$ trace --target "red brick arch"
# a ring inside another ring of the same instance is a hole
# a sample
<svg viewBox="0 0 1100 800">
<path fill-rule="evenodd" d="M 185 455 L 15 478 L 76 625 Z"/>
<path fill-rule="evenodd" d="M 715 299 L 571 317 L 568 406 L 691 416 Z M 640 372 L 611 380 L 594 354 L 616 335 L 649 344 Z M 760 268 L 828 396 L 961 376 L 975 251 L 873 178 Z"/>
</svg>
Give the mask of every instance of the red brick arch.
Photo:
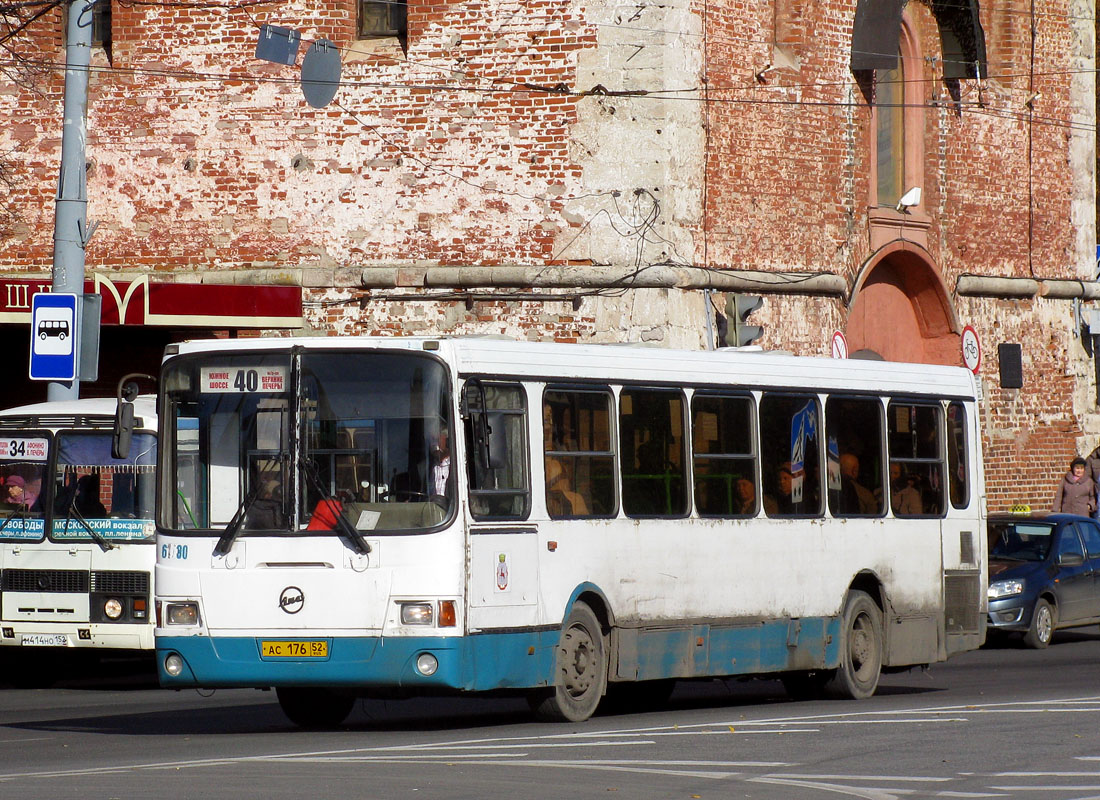
<svg viewBox="0 0 1100 800">
<path fill-rule="evenodd" d="M 883 247 L 868 261 L 855 287 L 845 333 L 851 354 L 861 351 L 893 361 L 962 365 L 960 342 L 961 329 L 945 285 L 927 253 L 910 242 L 897 241 Z"/>
</svg>

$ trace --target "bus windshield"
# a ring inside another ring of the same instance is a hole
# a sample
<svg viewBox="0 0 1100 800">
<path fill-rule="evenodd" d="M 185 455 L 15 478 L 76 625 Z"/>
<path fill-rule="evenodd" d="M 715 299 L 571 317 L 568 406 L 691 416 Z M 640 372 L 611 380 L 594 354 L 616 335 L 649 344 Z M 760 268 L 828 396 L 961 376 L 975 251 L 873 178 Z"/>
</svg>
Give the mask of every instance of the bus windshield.
<svg viewBox="0 0 1100 800">
<path fill-rule="evenodd" d="M 54 508 L 51 538 L 66 541 L 102 538 L 127 541 L 151 539 L 155 532 L 153 521 L 155 492 L 156 437 L 148 433 L 134 434 L 128 459 L 112 458 L 112 435 L 105 432 L 62 431 L 55 436 L 57 455 L 54 466 Z"/>
<path fill-rule="evenodd" d="M 450 391 L 445 367 L 433 358 L 418 353 L 342 351 L 336 352 L 213 354 L 168 362 L 165 371 L 166 434 L 172 442 L 164 477 L 161 526 L 180 531 L 226 531 L 228 536 L 261 532 L 299 532 L 310 535 L 348 531 L 399 532 L 432 528 L 450 517 L 454 506 L 454 480 L 450 467 Z"/>
<path fill-rule="evenodd" d="M 26 435 L 7 436 L 0 440 L 0 539 L 15 539 L 27 541 L 38 541 L 44 537 L 44 506 L 43 481 L 46 474 L 50 442 L 50 434 L 43 432 Z"/>
</svg>

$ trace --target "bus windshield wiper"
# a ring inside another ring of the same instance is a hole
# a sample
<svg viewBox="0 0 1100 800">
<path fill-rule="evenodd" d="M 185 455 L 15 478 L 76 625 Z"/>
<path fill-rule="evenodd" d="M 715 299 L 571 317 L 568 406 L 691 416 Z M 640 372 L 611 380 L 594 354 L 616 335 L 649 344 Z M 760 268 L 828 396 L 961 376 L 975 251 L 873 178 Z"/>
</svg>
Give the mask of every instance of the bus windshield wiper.
<svg viewBox="0 0 1100 800">
<path fill-rule="evenodd" d="M 95 530 L 84 517 L 75 507 L 76 492 L 74 490 L 67 503 L 66 509 L 65 526 L 65 531 L 68 532 L 70 522 L 74 516 L 88 534 L 104 552 L 114 549 L 119 546 L 110 542 Z"/>
<path fill-rule="evenodd" d="M 265 478 L 277 468 L 272 464 L 267 464 L 260 472 L 254 484 L 239 506 L 223 532 L 213 551 L 215 555 L 223 555 L 227 554 L 244 524 L 248 512 L 261 493 Z M 277 462 L 281 464 L 285 459 L 285 455 Z M 190 516 L 190 508 L 187 512 Z"/>
<path fill-rule="evenodd" d="M 358 530 L 343 513 L 343 504 L 328 496 L 318 474 L 315 462 L 311 458 L 304 461 L 303 468 L 306 475 L 318 495 L 323 498 L 320 502 L 328 504 L 335 520 L 336 528 L 349 542 L 353 550 L 360 554 L 367 554 L 371 552 L 370 545 Z"/>
<path fill-rule="evenodd" d="M 223 555 L 227 554 L 245 521 L 247 512 L 258 497 L 261 483 L 258 481 L 244 498 L 224 530 L 213 551 L 215 555 Z"/>
</svg>

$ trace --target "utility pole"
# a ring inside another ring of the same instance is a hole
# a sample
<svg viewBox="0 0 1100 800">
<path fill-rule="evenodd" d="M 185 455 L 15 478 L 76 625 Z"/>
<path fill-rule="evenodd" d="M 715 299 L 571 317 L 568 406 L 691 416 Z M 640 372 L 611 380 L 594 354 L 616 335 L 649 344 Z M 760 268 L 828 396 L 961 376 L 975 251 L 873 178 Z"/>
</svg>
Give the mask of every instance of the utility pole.
<svg viewBox="0 0 1100 800">
<path fill-rule="evenodd" d="M 61 165 L 55 207 L 55 220 L 52 287 L 53 293 L 71 293 L 82 297 L 84 290 L 85 248 L 90 234 L 87 230 L 86 145 L 86 117 L 94 0 L 71 0 L 68 6 L 66 37 L 66 67 L 65 74 Z M 46 398 L 51 401 L 77 399 L 79 395 L 79 377 L 71 382 L 49 382 Z M 73 338 L 74 347 L 79 347 L 81 342 L 81 321 L 77 313 Z"/>
</svg>

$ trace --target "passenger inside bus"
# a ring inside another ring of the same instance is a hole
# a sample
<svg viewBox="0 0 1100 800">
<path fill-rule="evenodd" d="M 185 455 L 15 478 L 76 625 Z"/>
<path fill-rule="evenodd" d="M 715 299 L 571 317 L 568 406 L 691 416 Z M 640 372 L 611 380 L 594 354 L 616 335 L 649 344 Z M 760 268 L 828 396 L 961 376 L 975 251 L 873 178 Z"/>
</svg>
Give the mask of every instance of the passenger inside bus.
<svg viewBox="0 0 1100 800">
<path fill-rule="evenodd" d="M 780 465 L 777 475 L 775 493 L 764 497 L 764 506 L 766 513 L 770 516 L 789 514 L 794 513 L 794 505 L 792 499 L 792 492 L 793 480 L 790 462 L 785 462 Z"/>
<path fill-rule="evenodd" d="M 276 530 L 285 528 L 285 519 L 282 506 L 282 493 L 279 478 L 268 478 L 263 480 L 259 494 L 249 511 L 248 518 L 248 528 L 263 530 Z"/>
<path fill-rule="evenodd" d="M 756 512 L 756 494 L 755 485 L 752 480 L 745 478 L 741 478 L 737 480 L 736 487 L 737 495 L 734 513 L 741 515 L 754 515 Z"/>
<path fill-rule="evenodd" d="M 556 459 L 547 459 L 547 471 L 546 475 L 548 512 L 551 518 L 558 518 L 590 515 L 589 508 L 583 497 L 571 488 L 568 478 L 561 462 Z"/>
<path fill-rule="evenodd" d="M 95 518 L 103 518 L 107 517 L 107 512 L 100 498 L 100 480 L 97 472 L 78 478 L 76 489 L 76 497 L 74 503 L 75 510 L 86 519 Z"/>
<path fill-rule="evenodd" d="M 840 513 L 847 514 L 869 515 L 880 513 L 881 503 L 872 491 L 866 488 L 860 481 L 860 460 L 854 453 L 846 452 L 841 454 L 839 459 L 841 476 Z"/>
<path fill-rule="evenodd" d="M 435 446 L 432 451 L 431 481 L 433 499 L 446 505 L 451 468 L 451 460 L 448 433 L 444 428 L 439 432 Z"/>
<path fill-rule="evenodd" d="M 26 506 L 25 495 L 25 480 L 22 476 L 13 474 L 7 477 L 5 482 L 6 494 L 4 502 L 10 505 L 21 506 Z"/>
</svg>

